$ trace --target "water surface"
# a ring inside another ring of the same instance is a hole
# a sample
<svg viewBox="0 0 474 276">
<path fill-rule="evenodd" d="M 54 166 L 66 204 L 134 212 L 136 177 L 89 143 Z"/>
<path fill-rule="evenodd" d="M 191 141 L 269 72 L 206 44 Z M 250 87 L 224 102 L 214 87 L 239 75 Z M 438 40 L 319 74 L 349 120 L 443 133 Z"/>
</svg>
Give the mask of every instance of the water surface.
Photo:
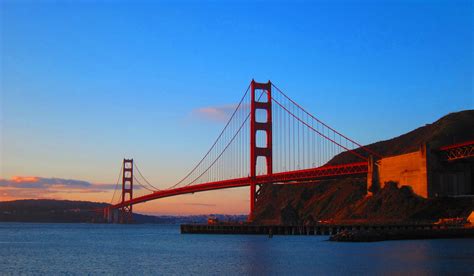
<svg viewBox="0 0 474 276">
<path fill-rule="evenodd" d="M 177 225 L 118 225 L 96 224 L 54 224 L 0 223 L 0 274 L 137 274 L 201 274 L 232 275 L 251 274 L 255 275 L 270 274 L 288 275 L 293 274 L 379 274 L 383 273 L 438 274 L 451 274 L 474 275 L 474 239 L 443 240 L 391 241 L 372 243 L 341 243 L 327 242 L 327 236 L 275 236 L 271 239 L 266 236 L 240 235 L 181 235 Z"/>
</svg>

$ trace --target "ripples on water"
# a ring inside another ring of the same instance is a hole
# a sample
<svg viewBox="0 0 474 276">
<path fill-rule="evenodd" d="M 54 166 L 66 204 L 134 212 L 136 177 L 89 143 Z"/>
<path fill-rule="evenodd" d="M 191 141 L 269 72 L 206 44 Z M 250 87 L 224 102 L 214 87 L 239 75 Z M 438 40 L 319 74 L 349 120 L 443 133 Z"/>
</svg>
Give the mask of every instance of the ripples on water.
<svg viewBox="0 0 474 276">
<path fill-rule="evenodd" d="M 178 225 L 121 225 L 77 224 L 40 224 L 0 223 L 0 273 L 5 274 L 135 274 L 175 274 L 179 275 L 200 274 L 232 275 L 249 274 L 257 275 L 268 274 L 371 274 L 392 273 L 431 274 L 457 274 L 474 275 L 474 239 L 449 240 L 392 241 L 372 243 L 337 243 L 327 242 L 326 236 L 275 236 L 271 239 L 265 236 L 237 235 L 180 235 Z"/>
</svg>

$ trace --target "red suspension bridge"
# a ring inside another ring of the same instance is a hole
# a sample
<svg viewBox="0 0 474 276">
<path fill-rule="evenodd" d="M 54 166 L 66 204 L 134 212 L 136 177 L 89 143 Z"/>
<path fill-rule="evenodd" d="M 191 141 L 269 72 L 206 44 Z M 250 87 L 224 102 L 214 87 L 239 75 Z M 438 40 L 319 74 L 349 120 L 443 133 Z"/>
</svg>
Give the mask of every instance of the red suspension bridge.
<svg viewBox="0 0 474 276">
<path fill-rule="evenodd" d="M 115 203 L 115 193 L 110 206 L 104 210 L 104 216 L 110 221 L 117 221 L 123 223 L 131 222 L 133 205 L 157 199 L 185 194 L 246 186 L 250 186 L 250 209 L 249 220 L 253 219 L 255 206 L 258 201 L 261 187 L 267 184 L 295 184 L 302 181 L 319 180 L 340 177 L 367 175 L 371 169 L 371 160 L 381 156 L 344 135 L 315 117 L 295 102 L 270 81 L 266 83 L 258 83 L 252 80 L 228 121 L 210 148 L 202 158 L 184 177 L 166 189 L 159 189 L 153 186 L 142 174 L 132 159 L 125 159 L 120 175 L 122 180 L 122 194 Z M 334 165 L 331 160 L 342 151 L 351 156 L 355 162 Z M 146 193 L 134 196 L 134 183 L 139 185 L 135 192 Z"/>
</svg>

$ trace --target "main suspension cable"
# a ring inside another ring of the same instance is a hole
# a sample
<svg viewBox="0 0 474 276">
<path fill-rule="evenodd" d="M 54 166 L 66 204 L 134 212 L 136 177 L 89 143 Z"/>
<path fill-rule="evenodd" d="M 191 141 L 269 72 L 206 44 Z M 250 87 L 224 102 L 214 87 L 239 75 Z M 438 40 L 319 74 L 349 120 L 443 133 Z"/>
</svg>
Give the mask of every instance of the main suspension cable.
<svg viewBox="0 0 474 276">
<path fill-rule="evenodd" d="M 154 186 L 144 177 L 135 161 L 133 162 L 135 163 L 133 163 L 139 174 L 148 185 L 152 187 L 155 191 L 159 191 L 161 189 L 159 189 Z"/>
<path fill-rule="evenodd" d="M 204 156 L 191 171 L 187 174 L 179 181 L 175 184 L 168 188 L 169 189 L 175 188 L 175 187 L 179 185 L 191 175 L 201 164 L 211 152 L 214 148 L 224 133 L 227 128 L 234 117 L 237 111 L 242 104 L 243 101 L 248 93 L 249 89 L 250 89 L 250 85 L 249 85 L 246 90 L 246 91 L 240 101 L 236 108 L 229 119 L 227 123 L 219 135 L 214 142 L 211 147 Z"/>
<path fill-rule="evenodd" d="M 378 157 L 381 157 L 381 155 L 366 147 L 362 145 L 347 137 L 331 127 L 312 115 L 312 114 L 305 110 L 304 108 L 294 101 L 289 97 L 280 89 L 274 84 L 272 82 L 272 86 L 276 89 L 286 98 L 292 103 L 313 119 L 315 120 L 326 127 L 342 137 L 349 141 L 368 152 Z"/>
<path fill-rule="evenodd" d="M 133 177 L 136 182 L 137 183 L 143 188 L 147 190 L 152 192 L 156 192 L 156 191 L 149 188 L 145 186 L 137 179 L 135 175 Z"/>
<path fill-rule="evenodd" d="M 320 132 L 297 116 L 287 108 L 284 106 L 277 100 L 272 96 L 271 95 L 271 99 L 287 112 L 289 114 L 293 117 L 298 121 L 305 125 L 310 129 L 317 133 L 321 136 L 335 144 L 361 158 L 364 160 L 367 160 L 367 158 L 353 150 L 346 147 L 337 142 L 326 135 Z"/>
<path fill-rule="evenodd" d="M 123 169 L 123 165 L 122 167 L 121 165 L 120 170 L 117 180 L 114 191 L 113 196 L 111 200 L 111 203 L 110 204 L 112 205 L 114 201 L 115 196 L 118 186 L 120 179 L 120 178 L 122 175 Z"/>
<path fill-rule="evenodd" d="M 217 162 L 227 149 L 232 143 L 240 132 L 250 116 L 250 111 L 246 118 L 240 126 L 236 133 L 233 136 L 229 142 L 224 148 L 222 151 L 216 158 L 203 173 L 202 173 L 192 181 L 186 185 L 184 186 L 188 186 L 192 184 L 203 175 Z M 262 91 L 259 97 L 258 96 L 258 100 L 260 100 L 264 92 Z"/>
</svg>

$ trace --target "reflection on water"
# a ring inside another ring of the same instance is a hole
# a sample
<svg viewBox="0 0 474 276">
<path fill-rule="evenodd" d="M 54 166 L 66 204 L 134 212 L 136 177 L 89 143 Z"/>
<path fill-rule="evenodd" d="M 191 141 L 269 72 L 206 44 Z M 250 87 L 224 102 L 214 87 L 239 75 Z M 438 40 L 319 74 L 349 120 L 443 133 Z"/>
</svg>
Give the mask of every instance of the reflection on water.
<svg viewBox="0 0 474 276">
<path fill-rule="evenodd" d="M 148 225 L 103 225 L 81 224 L 22 224 L 0 223 L 0 273 L 53 274 L 74 272 L 84 274 L 92 273 L 121 274 L 216 274 L 223 275 L 249 274 L 253 275 L 272 274 L 379 274 L 383 273 L 440 274 L 463 274 L 472 275 L 474 271 L 474 239 L 453 240 L 392 241 L 373 243 L 334 243 L 325 241 L 328 237 L 314 236 L 275 236 L 271 239 L 266 236 L 236 235 L 180 235 L 178 226 Z"/>
</svg>

